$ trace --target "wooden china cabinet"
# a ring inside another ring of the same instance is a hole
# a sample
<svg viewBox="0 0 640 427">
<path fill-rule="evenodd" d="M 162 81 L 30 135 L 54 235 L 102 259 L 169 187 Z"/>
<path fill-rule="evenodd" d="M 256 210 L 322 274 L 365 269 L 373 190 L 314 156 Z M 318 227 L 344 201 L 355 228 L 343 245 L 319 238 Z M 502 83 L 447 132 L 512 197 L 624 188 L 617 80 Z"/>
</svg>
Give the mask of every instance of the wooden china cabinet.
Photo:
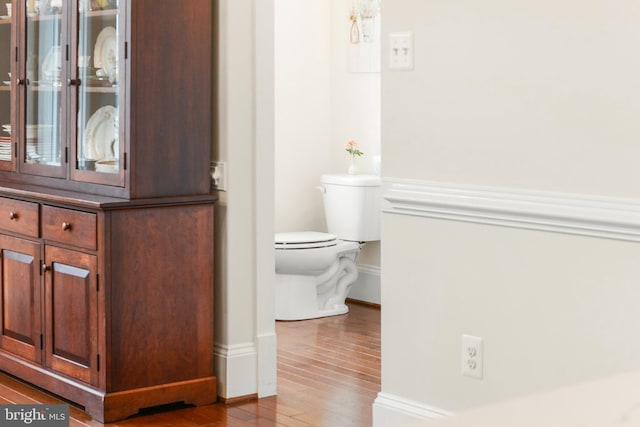
<svg viewBox="0 0 640 427">
<path fill-rule="evenodd" d="M 212 0 L 8 0 L 13 4 L 11 17 L 0 10 L 0 301 L 0 369 L 80 405 L 99 422 L 111 422 L 136 413 L 139 409 L 169 403 L 206 404 L 216 401 L 216 380 L 213 370 L 213 210 L 215 199 L 210 193 Z"/>
</svg>

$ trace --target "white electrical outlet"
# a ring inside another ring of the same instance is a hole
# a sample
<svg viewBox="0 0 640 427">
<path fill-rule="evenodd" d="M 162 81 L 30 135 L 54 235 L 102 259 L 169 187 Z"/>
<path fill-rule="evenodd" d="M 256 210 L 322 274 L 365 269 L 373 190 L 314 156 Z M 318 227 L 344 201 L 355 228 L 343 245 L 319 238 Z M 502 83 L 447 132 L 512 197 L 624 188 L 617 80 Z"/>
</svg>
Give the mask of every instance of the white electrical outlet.
<svg viewBox="0 0 640 427">
<path fill-rule="evenodd" d="M 414 38 L 412 32 L 390 33 L 389 54 L 389 68 L 396 70 L 412 70 L 414 66 Z"/>
<path fill-rule="evenodd" d="M 482 338 L 468 335 L 462 335 L 461 362 L 461 370 L 463 375 L 478 379 L 483 379 L 483 342 Z"/>
</svg>

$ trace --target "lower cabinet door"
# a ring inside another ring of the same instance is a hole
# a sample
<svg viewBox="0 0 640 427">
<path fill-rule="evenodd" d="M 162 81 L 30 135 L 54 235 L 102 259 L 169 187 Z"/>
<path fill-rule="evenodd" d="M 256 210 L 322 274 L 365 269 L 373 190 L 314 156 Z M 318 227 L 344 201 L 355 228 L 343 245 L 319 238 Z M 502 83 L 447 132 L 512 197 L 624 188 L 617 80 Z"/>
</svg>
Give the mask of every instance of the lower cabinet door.
<svg viewBox="0 0 640 427">
<path fill-rule="evenodd" d="M 97 262 L 96 256 L 84 253 L 47 245 L 45 249 L 45 338 L 45 367 L 87 383 L 95 385 L 98 381 L 98 311 Z"/>
<path fill-rule="evenodd" d="M 40 275 L 40 244 L 19 238 L 4 235 L 0 235 L 0 296 L 1 300 L 0 309 L 0 347 L 4 350 L 34 362 L 42 363 L 42 308 L 41 304 L 42 294 Z"/>
</svg>

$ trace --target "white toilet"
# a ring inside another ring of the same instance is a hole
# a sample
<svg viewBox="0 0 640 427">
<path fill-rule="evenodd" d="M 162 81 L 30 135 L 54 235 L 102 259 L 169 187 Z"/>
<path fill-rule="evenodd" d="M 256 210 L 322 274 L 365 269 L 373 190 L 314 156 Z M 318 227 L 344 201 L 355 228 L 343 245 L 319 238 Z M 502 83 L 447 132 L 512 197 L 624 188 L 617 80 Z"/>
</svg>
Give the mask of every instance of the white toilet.
<svg viewBox="0 0 640 427">
<path fill-rule="evenodd" d="M 275 267 L 276 271 L 275 294 L 275 319 L 280 320 L 301 320 L 343 314 L 349 311 L 345 301 L 351 287 L 358 277 L 356 260 L 363 242 L 380 240 L 380 177 L 376 175 L 348 175 L 322 175 L 321 183 L 328 233 L 308 231 L 302 232 L 278 233 L 275 237 Z"/>
</svg>

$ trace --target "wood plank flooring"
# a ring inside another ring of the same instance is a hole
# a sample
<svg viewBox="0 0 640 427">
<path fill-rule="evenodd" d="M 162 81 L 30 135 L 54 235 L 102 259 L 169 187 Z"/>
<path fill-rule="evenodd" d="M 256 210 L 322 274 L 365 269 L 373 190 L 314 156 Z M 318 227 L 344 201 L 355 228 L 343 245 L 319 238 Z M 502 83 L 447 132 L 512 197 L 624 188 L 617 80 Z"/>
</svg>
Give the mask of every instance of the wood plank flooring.
<svg viewBox="0 0 640 427">
<path fill-rule="evenodd" d="M 70 426 L 111 427 L 130 426 L 171 426 L 175 427 L 214 426 L 241 427 L 245 426 L 332 427 L 366 427 L 372 424 L 372 404 L 380 388 L 380 309 L 357 304 L 350 304 L 350 312 L 346 315 L 296 322 L 277 322 L 276 328 L 278 339 L 278 396 L 225 405 L 220 403 L 207 406 L 186 408 L 177 406 L 152 409 L 123 421 L 109 424 L 102 424 L 94 421 L 78 408 L 70 406 L 71 417 Z M 64 403 L 54 396 L 0 373 L 0 404 L 11 404 Z"/>
</svg>

